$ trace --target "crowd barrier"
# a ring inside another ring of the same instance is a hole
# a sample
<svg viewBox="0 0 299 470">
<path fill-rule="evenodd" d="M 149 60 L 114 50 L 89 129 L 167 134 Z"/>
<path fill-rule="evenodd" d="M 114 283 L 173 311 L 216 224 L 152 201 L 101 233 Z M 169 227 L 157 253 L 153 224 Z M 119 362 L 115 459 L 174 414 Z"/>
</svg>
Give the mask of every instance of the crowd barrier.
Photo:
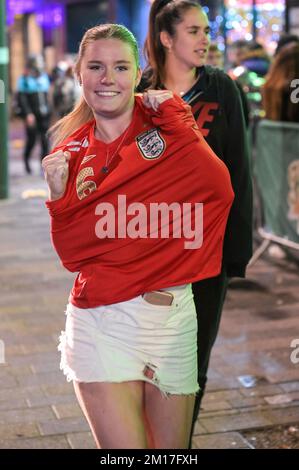
<svg viewBox="0 0 299 470">
<path fill-rule="evenodd" d="M 272 241 L 289 248 L 299 250 L 299 123 L 287 123 L 267 120 L 263 120 L 258 123 L 256 131 L 256 144 L 255 160 L 253 166 L 255 181 L 260 195 L 261 211 L 261 219 L 257 228 L 259 234 L 263 240 L 262 244 L 257 248 L 252 257 L 249 264 L 253 264 L 265 250 Z"/>
</svg>

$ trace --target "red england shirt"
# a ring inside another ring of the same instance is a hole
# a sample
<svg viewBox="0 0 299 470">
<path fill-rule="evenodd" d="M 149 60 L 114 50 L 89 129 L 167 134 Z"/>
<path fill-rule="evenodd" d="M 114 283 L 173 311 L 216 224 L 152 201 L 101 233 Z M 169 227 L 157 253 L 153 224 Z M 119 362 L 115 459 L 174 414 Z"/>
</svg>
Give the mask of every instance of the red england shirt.
<svg viewBox="0 0 299 470">
<path fill-rule="evenodd" d="M 145 292 L 193 282 L 220 274 L 224 233 L 233 195 L 228 169 L 207 144 L 198 129 L 189 107 L 178 96 L 166 101 L 160 105 L 157 112 L 145 108 L 140 97 L 136 96 L 132 122 L 125 133 L 108 146 L 94 137 L 95 120 L 90 121 L 75 132 L 56 149 L 68 150 L 71 154 L 69 177 L 65 193 L 59 200 L 46 202 L 51 216 L 51 232 L 53 244 L 64 266 L 69 270 L 78 274 L 70 295 L 70 302 L 81 308 L 89 308 L 128 300 Z M 107 174 L 102 171 L 106 165 L 109 170 Z"/>
</svg>

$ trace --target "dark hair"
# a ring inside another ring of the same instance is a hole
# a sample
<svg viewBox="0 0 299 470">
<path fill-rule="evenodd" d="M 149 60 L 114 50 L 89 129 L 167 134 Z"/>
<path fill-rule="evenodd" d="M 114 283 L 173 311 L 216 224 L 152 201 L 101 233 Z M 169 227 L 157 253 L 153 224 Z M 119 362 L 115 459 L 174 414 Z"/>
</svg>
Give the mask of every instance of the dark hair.
<svg viewBox="0 0 299 470">
<path fill-rule="evenodd" d="M 299 114 L 299 109 L 298 104 L 292 102 L 290 98 L 291 89 L 290 87 L 292 80 L 299 77 L 299 43 L 290 43 L 282 48 L 275 58 L 272 64 L 266 79 L 266 81 L 262 89 L 263 104 L 267 119 L 272 120 L 298 122 Z"/>
<path fill-rule="evenodd" d="M 258 42 L 254 40 L 253 40 L 249 42 L 248 43 L 248 49 L 249 51 L 264 50 L 264 49 L 263 45 Z"/>
<path fill-rule="evenodd" d="M 164 47 L 161 42 L 160 37 L 160 33 L 165 30 L 171 37 L 175 36 L 176 26 L 183 21 L 183 16 L 185 12 L 191 8 L 197 8 L 202 12 L 202 8 L 199 3 L 195 0 L 154 0 L 150 10 L 148 32 L 144 48 L 144 54 L 148 63 L 152 70 L 151 85 L 154 89 L 163 83 L 166 56 Z"/>
<path fill-rule="evenodd" d="M 230 45 L 229 47 L 233 49 L 248 48 L 248 46 L 249 42 L 247 40 L 243 39 L 238 39 L 240 40 L 237 40 L 231 44 Z"/>
<path fill-rule="evenodd" d="M 211 43 L 209 47 L 209 52 L 220 52 L 222 55 L 222 51 L 219 48 L 217 43 Z"/>
<path fill-rule="evenodd" d="M 281 35 L 277 43 L 277 45 L 274 55 L 275 57 L 281 49 L 287 45 L 291 43 L 299 43 L 299 38 L 298 36 L 294 34 L 285 33 Z"/>
</svg>

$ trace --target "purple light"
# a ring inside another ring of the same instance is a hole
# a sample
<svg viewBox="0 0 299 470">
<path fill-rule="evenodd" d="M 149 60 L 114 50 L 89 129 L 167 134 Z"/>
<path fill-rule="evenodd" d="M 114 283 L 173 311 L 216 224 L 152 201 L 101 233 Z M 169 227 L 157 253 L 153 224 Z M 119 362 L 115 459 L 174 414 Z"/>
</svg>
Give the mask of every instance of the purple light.
<svg viewBox="0 0 299 470">
<path fill-rule="evenodd" d="M 41 7 L 42 0 L 6 0 L 7 4 L 7 12 L 13 14 L 13 15 L 26 13 L 31 12 L 36 10 Z"/>
<path fill-rule="evenodd" d="M 63 23 L 63 15 L 64 11 L 63 6 L 56 4 L 50 2 L 45 0 L 6 0 L 7 8 L 7 23 L 12 24 L 16 15 L 28 13 L 35 13 L 37 20 L 38 24 L 43 27 L 49 29 L 57 27 Z"/>
<path fill-rule="evenodd" d="M 63 8 L 59 5 L 55 5 L 50 6 L 46 6 L 41 9 L 37 15 L 37 23 L 41 26 L 47 28 L 54 28 L 62 24 L 63 22 Z"/>
</svg>

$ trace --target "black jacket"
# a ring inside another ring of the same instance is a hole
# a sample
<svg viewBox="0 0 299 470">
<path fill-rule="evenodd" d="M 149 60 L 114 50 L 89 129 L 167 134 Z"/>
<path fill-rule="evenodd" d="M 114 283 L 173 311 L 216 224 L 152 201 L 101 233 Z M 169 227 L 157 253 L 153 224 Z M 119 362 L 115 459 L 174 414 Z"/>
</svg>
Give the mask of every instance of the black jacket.
<svg viewBox="0 0 299 470">
<path fill-rule="evenodd" d="M 199 78 L 193 87 L 183 96 L 184 100 L 190 104 L 196 121 L 206 140 L 215 153 L 226 165 L 230 173 L 232 184 L 235 194 L 235 199 L 230 212 L 225 235 L 223 262 L 228 276 L 244 277 L 247 264 L 252 255 L 252 185 L 246 129 L 240 96 L 239 92 L 234 82 L 221 70 L 208 66 L 199 68 Z M 143 92 L 149 85 L 150 70 L 146 70 L 138 90 Z"/>
<path fill-rule="evenodd" d="M 48 77 L 46 74 L 42 74 L 37 77 L 24 75 L 19 78 L 17 88 L 17 100 L 20 111 L 19 116 L 25 117 L 29 114 L 34 114 L 37 119 L 39 119 L 50 116 L 50 110 L 48 93 L 49 91 L 49 85 L 50 85 Z"/>
</svg>

